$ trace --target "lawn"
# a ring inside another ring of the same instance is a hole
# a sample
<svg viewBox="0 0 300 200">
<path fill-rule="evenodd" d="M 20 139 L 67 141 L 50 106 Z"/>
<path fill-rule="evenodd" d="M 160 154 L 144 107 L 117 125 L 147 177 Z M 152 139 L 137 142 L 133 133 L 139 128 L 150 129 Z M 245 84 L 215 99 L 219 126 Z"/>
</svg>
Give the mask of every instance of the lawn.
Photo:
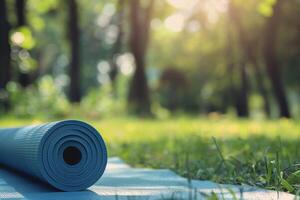
<svg viewBox="0 0 300 200">
<path fill-rule="evenodd" d="M 288 191 L 294 194 L 300 187 L 300 173 L 299 169 L 300 159 L 300 122 L 284 119 L 275 121 L 255 120 L 241 120 L 221 117 L 216 115 L 207 118 L 197 117 L 178 117 L 161 120 L 155 119 L 141 119 L 130 117 L 116 118 L 96 120 L 89 120 L 102 134 L 108 146 L 110 156 L 119 156 L 131 165 L 155 168 L 169 168 L 188 178 L 211 180 L 221 183 L 245 184 L 254 185 L 270 189 Z M 8 118 L 0 118 L 0 127 L 42 123 L 47 120 Z"/>
</svg>

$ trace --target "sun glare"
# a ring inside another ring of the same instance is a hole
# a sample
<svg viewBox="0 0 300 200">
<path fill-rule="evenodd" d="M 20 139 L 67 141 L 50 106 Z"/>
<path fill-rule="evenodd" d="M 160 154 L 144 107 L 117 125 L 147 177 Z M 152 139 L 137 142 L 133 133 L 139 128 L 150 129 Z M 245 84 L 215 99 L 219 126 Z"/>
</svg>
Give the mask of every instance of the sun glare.
<svg viewBox="0 0 300 200">
<path fill-rule="evenodd" d="M 211 24 L 215 24 L 218 20 L 221 14 L 227 11 L 228 4 L 228 0 L 205 0 L 200 2 L 200 0 L 167 0 L 168 3 L 176 9 L 173 14 L 167 17 L 164 21 L 164 26 L 168 29 L 174 32 L 179 32 L 186 28 L 190 32 L 195 32 L 199 31 L 201 27 L 199 23 L 194 21 L 190 22 L 188 20 L 193 13 L 201 11 L 203 13 L 207 16 L 207 21 Z"/>
<path fill-rule="evenodd" d="M 183 9 L 188 10 L 193 8 L 198 2 L 198 0 L 167 0 L 168 3 L 178 9 Z"/>
<path fill-rule="evenodd" d="M 23 33 L 19 32 L 15 32 L 11 37 L 12 42 L 17 45 L 23 45 L 21 44 L 25 41 L 25 37 Z"/>
<path fill-rule="evenodd" d="M 165 27 L 170 30 L 174 32 L 178 32 L 182 31 L 184 27 L 185 19 L 184 15 L 177 13 L 178 14 L 174 14 L 166 18 L 166 20 L 164 22 Z"/>
</svg>

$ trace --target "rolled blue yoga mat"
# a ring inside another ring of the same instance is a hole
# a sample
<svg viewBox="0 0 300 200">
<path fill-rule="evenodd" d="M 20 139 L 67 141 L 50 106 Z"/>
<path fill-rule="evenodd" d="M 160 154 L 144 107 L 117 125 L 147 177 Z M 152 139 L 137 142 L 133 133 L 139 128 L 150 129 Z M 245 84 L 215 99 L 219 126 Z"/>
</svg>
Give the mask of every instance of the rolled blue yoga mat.
<svg viewBox="0 0 300 200">
<path fill-rule="evenodd" d="M 95 183 L 103 175 L 107 162 L 107 152 L 105 144 L 100 134 L 91 126 L 81 121 L 69 120 L 64 121 L 54 122 L 41 125 L 16 128 L 0 129 L 0 163 L 17 170 L 38 178 L 43 181 L 48 183 L 58 189 L 64 191 L 77 191 L 86 189 Z"/>
</svg>

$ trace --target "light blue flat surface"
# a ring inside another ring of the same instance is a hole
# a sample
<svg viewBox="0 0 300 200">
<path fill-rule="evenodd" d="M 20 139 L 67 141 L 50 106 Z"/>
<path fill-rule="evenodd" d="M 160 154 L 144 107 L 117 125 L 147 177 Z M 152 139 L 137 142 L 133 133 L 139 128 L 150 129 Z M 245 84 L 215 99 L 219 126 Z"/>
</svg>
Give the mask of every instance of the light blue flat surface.
<svg viewBox="0 0 300 200">
<path fill-rule="evenodd" d="M 210 194 L 214 192 L 222 199 L 233 199 L 232 195 L 229 193 L 228 188 L 235 192 L 238 199 L 240 199 L 242 189 L 242 193 L 243 199 L 266 200 L 277 199 L 277 192 L 263 190 L 246 186 L 221 185 L 208 181 L 199 181 L 193 180 L 190 185 L 186 179 L 177 175 L 173 172 L 165 169 L 159 170 L 136 168 L 132 168 L 117 158 L 110 158 L 105 172 L 101 179 L 85 191 L 75 192 L 61 192 L 50 187 L 37 180 L 33 180 L 6 169 L 0 166 L 0 199 L 11 199 L 44 200 L 111 200 L 115 199 L 122 200 L 140 200 L 144 199 L 148 200 L 165 199 L 188 199 L 191 195 L 193 200 L 200 199 L 205 199 L 205 194 Z M 279 199 L 286 200 L 292 200 L 295 196 L 285 193 L 279 193 Z"/>
</svg>

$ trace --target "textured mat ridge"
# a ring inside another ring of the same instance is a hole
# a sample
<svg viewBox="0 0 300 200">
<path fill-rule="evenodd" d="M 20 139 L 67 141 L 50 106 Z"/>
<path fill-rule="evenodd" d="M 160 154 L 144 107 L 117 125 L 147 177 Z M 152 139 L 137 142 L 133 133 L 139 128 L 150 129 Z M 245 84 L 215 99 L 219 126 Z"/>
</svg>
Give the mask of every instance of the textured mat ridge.
<svg viewBox="0 0 300 200">
<path fill-rule="evenodd" d="M 189 181 L 185 178 L 179 176 L 173 172 L 167 169 L 156 169 L 134 168 L 131 167 L 118 158 L 109 158 L 107 168 L 101 178 L 94 185 L 83 191 L 69 192 L 60 192 L 40 182 L 15 173 L 15 172 L 3 167 L 0 164 L 0 199 L 11 200 L 118 200 L 164 200 L 168 199 L 177 200 L 183 200 L 187 199 L 200 200 L 208 199 L 213 193 L 218 196 L 218 199 L 235 200 L 233 199 L 254 200 L 293 200 L 298 199 L 294 195 L 282 192 L 271 191 L 245 185 L 225 185 L 216 183 L 209 181 L 193 180 Z M 191 194 L 193 198 L 190 198 Z"/>
<path fill-rule="evenodd" d="M 103 174 L 107 163 L 107 153 L 105 144 L 99 133 L 91 126 L 83 122 L 72 120 L 54 122 L 36 126 L 29 126 L 18 128 L 0 129 L 0 163 L 17 170 L 38 178 L 43 181 L 48 183 L 58 189 L 65 191 L 74 191 L 83 190 L 94 184 Z"/>
</svg>

